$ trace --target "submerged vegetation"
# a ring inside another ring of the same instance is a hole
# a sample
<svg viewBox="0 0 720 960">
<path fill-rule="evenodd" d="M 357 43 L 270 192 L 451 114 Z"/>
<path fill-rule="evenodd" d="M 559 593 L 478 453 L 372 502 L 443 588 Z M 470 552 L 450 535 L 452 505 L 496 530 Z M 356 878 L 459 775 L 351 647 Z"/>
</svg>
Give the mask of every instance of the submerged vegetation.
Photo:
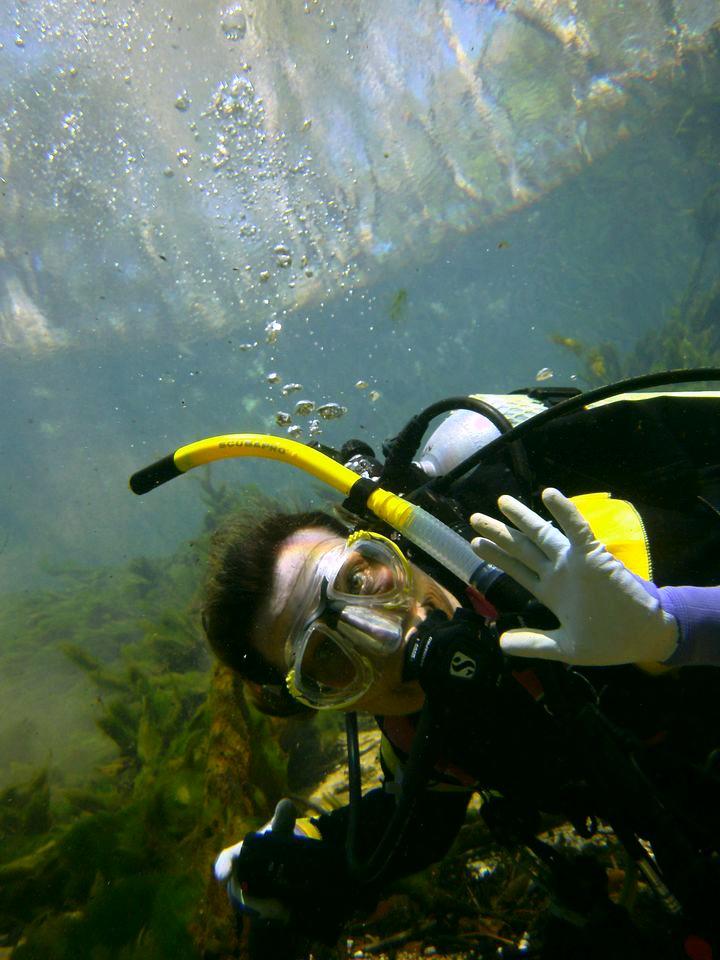
<svg viewBox="0 0 720 960">
<path fill-rule="evenodd" d="M 5 790 L 0 797 L 0 932 L 7 944 L 17 943 L 13 957 L 56 957 L 193 955 L 184 912 L 196 901 L 200 888 L 194 871 L 188 870 L 188 839 L 197 827 L 204 786 L 207 728 L 208 659 L 184 601 L 188 586 L 198 578 L 195 563 L 180 555 L 167 561 L 135 561 L 122 570 L 69 576 L 66 588 L 18 602 L 15 612 L 21 620 L 31 605 L 35 616 L 26 616 L 27 630 L 14 633 L 15 647 L 39 641 L 62 644 L 70 661 L 88 676 L 97 693 L 98 728 L 114 746 L 114 756 L 81 783 L 64 784 L 62 773 L 51 766 L 22 786 Z M 76 735 L 72 727 L 65 732 L 70 740 Z"/>
<path fill-rule="evenodd" d="M 576 355 L 582 363 L 582 381 L 590 388 L 637 375 L 671 369 L 707 367 L 720 367 L 720 281 L 699 292 L 686 292 L 679 303 L 672 309 L 667 320 L 655 330 L 641 338 L 627 354 L 621 354 L 614 343 L 608 341 L 592 345 L 558 334 L 551 337 L 552 342 Z"/>
<path fill-rule="evenodd" d="M 200 631 L 195 599 L 208 541 L 207 533 L 169 558 L 137 558 L 121 569 L 58 571 L 59 588 L 30 596 L 3 599 L 4 665 L 28 650 L 39 676 L 47 653 L 58 646 L 93 691 L 98 734 L 112 749 L 91 774 L 70 776 L 51 763 L 0 793 L 0 948 L 12 946 L 15 960 L 33 958 L 178 957 L 198 955 L 191 932 L 207 878 L 209 850 L 216 849 L 222 817 L 206 794 L 209 744 L 212 736 L 210 660 Z M 242 774 L 252 769 L 253 790 L 236 799 L 247 831 L 283 789 L 284 757 L 274 738 L 257 727 L 267 722 L 245 705 L 236 687 L 232 725 L 241 732 L 245 753 Z M 203 483 L 210 528 L 240 497 L 214 488 L 207 477 Z M 88 732 L 70 727 L 63 734 L 80 752 L 88 745 Z M 214 818 L 210 848 L 205 826 Z"/>
<path fill-rule="evenodd" d="M 221 847 L 261 824 L 282 796 L 308 792 L 322 775 L 323 759 L 333 754 L 337 725 L 276 721 L 257 712 L 243 695 L 242 685 L 227 669 L 212 666 L 200 626 L 198 598 L 211 533 L 233 509 L 256 510 L 263 498 L 256 488 L 216 486 L 208 470 L 199 482 L 207 509 L 203 534 L 167 558 L 137 557 L 121 568 L 55 570 L 56 589 L 0 599 L 5 632 L 0 667 L 31 672 L 30 692 L 46 669 L 47 659 L 59 649 L 78 684 L 68 683 L 66 691 L 79 700 L 92 700 L 96 731 L 70 721 L 63 733 L 68 752 L 32 771 L 28 763 L 9 762 L 17 780 L 0 792 L 0 955 L 19 960 L 132 960 L 231 955 L 237 946 L 224 892 L 210 877 L 211 862 Z M 82 753 L 101 758 L 91 769 L 68 772 L 62 761 Z M 315 763 L 305 764 L 297 757 L 308 750 Z"/>
</svg>

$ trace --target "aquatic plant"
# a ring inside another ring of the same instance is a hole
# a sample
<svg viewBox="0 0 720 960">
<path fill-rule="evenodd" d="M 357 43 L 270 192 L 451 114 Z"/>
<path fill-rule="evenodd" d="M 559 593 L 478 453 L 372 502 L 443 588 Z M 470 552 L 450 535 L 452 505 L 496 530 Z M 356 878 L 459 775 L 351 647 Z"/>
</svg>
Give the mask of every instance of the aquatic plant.
<svg viewBox="0 0 720 960">
<path fill-rule="evenodd" d="M 622 354 L 614 343 L 608 342 L 592 345 L 558 334 L 551 336 L 552 342 L 576 355 L 583 363 L 582 380 L 589 389 L 609 382 L 647 373 L 669 369 L 720 366 L 720 282 L 708 288 L 693 294 L 686 291 L 671 311 L 667 320 L 657 329 L 642 337 L 628 353 Z M 697 281 L 692 277 L 690 283 L 694 286 Z"/>
<path fill-rule="evenodd" d="M 3 660 L 32 648 L 37 655 L 61 647 L 69 663 L 95 690 L 96 725 L 103 738 L 114 746 L 114 755 L 90 774 L 72 778 L 51 767 L 0 794 L 0 944 L 15 944 L 14 959 L 177 958 L 198 956 L 196 942 L 204 928 L 198 916 L 210 863 L 226 837 L 240 836 L 259 824 L 286 789 L 285 752 L 277 743 L 281 729 L 245 702 L 241 684 L 228 671 L 218 669 L 211 687 L 210 659 L 200 629 L 197 607 L 198 567 L 208 548 L 205 534 L 167 558 L 136 558 L 121 569 L 60 571 L 58 588 L 32 597 L 2 598 L 14 631 Z M 251 502 L 254 492 L 238 490 L 231 494 L 207 481 L 202 488 L 215 523 L 236 501 Z M 69 740 L 85 736 L 68 729 Z M 32 660 L 42 670 L 42 655 Z"/>
</svg>

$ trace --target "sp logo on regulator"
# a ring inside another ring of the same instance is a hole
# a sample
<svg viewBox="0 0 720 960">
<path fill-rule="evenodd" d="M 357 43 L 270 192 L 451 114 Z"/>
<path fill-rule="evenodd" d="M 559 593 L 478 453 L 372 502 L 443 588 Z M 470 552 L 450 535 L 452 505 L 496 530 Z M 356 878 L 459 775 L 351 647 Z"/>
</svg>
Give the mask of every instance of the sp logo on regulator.
<svg viewBox="0 0 720 960">
<path fill-rule="evenodd" d="M 477 667 L 476 661 L 458 650 L 452 657 L 450 668 L 450 676 L 466 679 L 472 679 L 475 675 Z"/>
</svg>

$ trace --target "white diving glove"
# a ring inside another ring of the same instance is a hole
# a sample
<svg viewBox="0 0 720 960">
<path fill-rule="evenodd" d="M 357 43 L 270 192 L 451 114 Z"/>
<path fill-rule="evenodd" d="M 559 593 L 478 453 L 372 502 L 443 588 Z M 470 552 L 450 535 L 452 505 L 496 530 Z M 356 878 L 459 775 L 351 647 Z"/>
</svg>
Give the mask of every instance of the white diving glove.
<svg viewBox="0 0 720 960">
<path fill-rule="evenodd" d="M 479 513 L 473 515 L 469 520 L 481 538 L 473 540 L 472 547 L 481 558 L 499 567 L 530 592 L 556 616 L 561 625 L 558 629 L 543 631 L 526 628 L 507 630 L 500 638 L 501 647 L 507 655 L 558 660 L 571 664 L 604 666 L 640 662 L 662 662 L 671 656 L 678 642 L 678 624 L 674 617 L 662 610 L 657 599 L 649 594 L 631 572 L 595 538 L 590 527 L 573 503 L 556 489 L 548 488 L 541 494 L 544 504 L 560 526 L 560 530 L 511 496 L 501 496 L 498 501 L 499 508 L 517 529 Z"/>
</svg>

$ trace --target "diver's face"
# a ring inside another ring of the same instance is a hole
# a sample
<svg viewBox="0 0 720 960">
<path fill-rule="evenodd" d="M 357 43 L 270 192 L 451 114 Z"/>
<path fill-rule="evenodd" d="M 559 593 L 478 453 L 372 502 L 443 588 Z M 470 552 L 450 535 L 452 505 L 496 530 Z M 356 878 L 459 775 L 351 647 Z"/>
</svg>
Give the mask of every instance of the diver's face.
<svg viewBox="0 0 720 960">
<path fill-rule="evenodd" d="M 272 590 L 258 624 L 258 634 L 262 637 L 261 651 L 268 661 L 285 673 L 289 667 L 286 658 L 286 640 L 305 601 L 308 583 L 312 580 L 310 565 L 319 563 L 322 555 L 346 541 L 328 529 L 306 528 L 296 532 L 281 545 L 275 564 Z M 432 609 L 440 609 L 450 617 L 459 604 L 455 597 L 417 567 L 413 566 L 413 598 L 403 621 L 403 643 L 394 654 L 375 661 L 376 677 L 368 691 L 347 709 L 385 715 L 402 715 L 417 712 L 423 705 L 424 695 L 417 681 L 403 681 L 404 650 L 411 630 L 425 618 Z"/>
</svg>

